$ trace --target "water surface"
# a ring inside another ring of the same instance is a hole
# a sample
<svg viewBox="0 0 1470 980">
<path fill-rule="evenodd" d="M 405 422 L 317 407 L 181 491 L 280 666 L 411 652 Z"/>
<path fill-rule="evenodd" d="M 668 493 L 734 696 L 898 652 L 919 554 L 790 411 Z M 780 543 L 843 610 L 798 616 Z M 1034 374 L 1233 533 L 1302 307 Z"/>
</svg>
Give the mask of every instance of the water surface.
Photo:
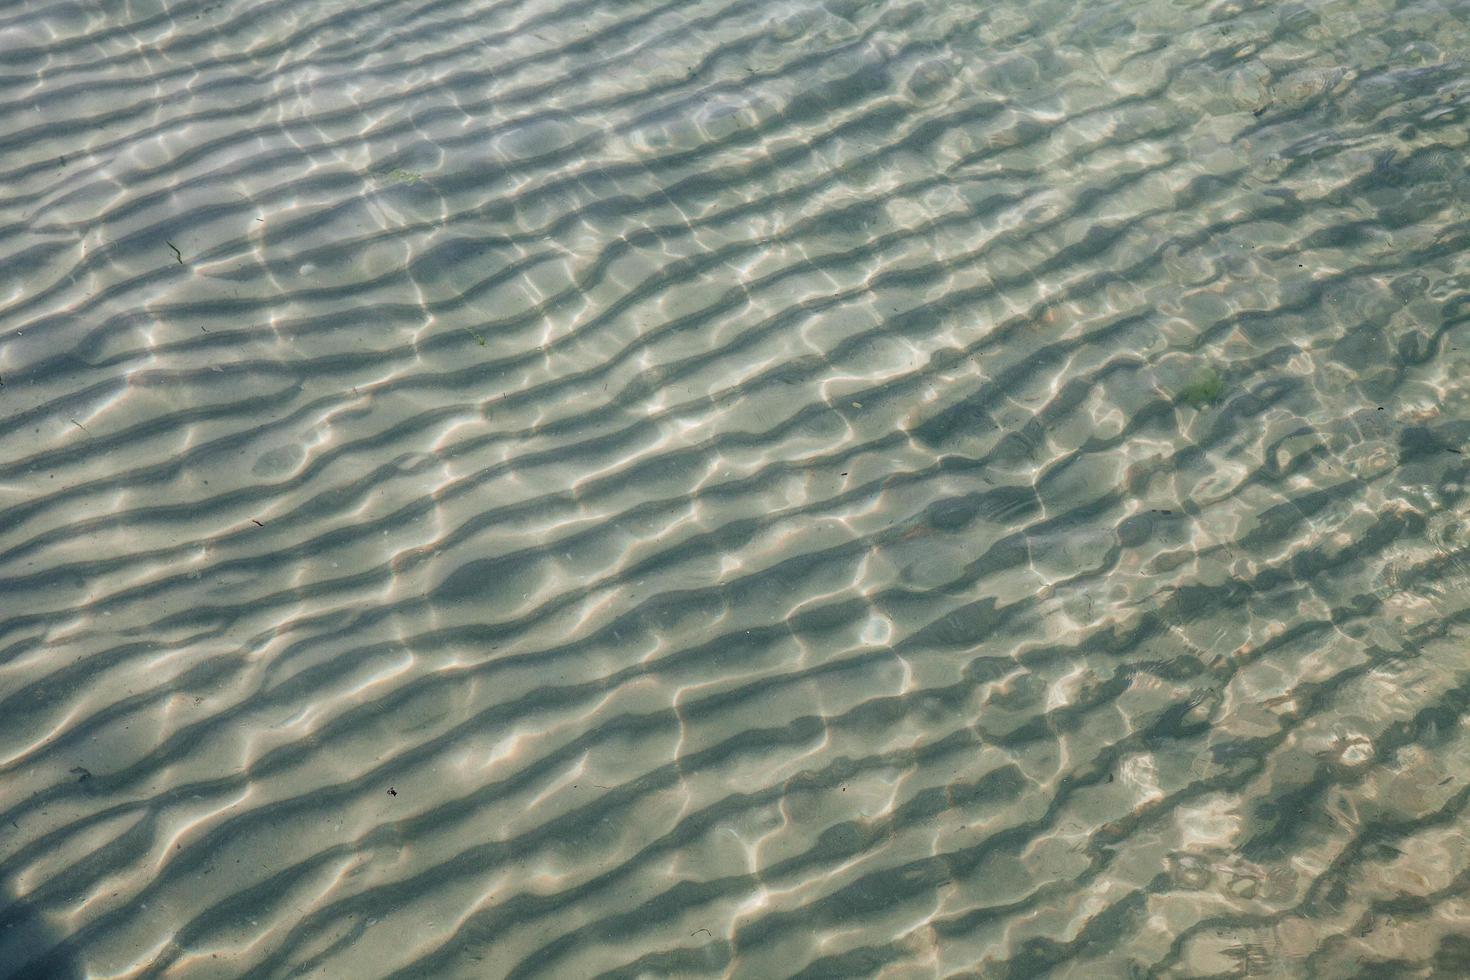
<svg viewBox="0 0 1470 980">
<path fill-rule="evenodd" d="M 939 2 L 219 0 L 90 4 L 25 0 L 0 10 L 0 931 L 0 975 L 23 977 L 1446 977 L 1467 975 L 1470 634 L 1469 6 L 1467 2 Z"/>
</svg>

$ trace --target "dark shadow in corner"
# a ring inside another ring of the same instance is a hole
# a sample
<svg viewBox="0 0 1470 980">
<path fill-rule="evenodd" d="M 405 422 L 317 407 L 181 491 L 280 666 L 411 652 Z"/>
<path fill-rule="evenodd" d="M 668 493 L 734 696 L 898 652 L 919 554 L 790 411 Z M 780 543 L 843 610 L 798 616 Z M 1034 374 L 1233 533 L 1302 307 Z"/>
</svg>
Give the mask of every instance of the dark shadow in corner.
<svg viewBox="0 0 1470 980">
<path fill-rule="evenodd" d="M 0 893 L 0 980 L 83 980 L 84 973 L 66 948 L 57 948 L 63 939 L 29 903 L 16 899 L 6 890 Z"/>
</svg>

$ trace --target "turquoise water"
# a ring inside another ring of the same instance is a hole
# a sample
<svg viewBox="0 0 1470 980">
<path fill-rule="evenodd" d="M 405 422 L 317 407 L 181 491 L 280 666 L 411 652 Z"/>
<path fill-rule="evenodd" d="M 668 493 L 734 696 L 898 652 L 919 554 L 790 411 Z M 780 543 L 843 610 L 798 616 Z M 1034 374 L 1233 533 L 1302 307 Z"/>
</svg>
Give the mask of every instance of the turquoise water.
<svg viewBox="0 0 1470 980">
<path fill-rule="evenodd" d="M 1470 3 L 918 2 L 227 2 L 18 3 L 0 11 L 0 977 L 1060 977 L 1458 977 L 1470 975 L 1470 738 L 1462 722 L 1470 697 L 1470 219 Z"/>
</svg>

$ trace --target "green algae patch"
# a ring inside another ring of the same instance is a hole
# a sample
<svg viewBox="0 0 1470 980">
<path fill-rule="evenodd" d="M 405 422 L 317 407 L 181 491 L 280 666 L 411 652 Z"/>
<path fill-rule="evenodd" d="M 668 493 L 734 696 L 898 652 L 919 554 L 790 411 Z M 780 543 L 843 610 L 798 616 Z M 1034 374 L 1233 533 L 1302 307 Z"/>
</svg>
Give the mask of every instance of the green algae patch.
<svg viewBox="0 0 1470 980">
<path fill-rule="evenodd" d="M 1225 385 L 1223 379 L 1217 371 L 1212 368 L 1204 368 L 1194 374 L 1176 395 L 1176 402 L 1186 404 L 1196 409 L 1202 409 L 1217 402 L 1223 393 Z"/>
</svg>

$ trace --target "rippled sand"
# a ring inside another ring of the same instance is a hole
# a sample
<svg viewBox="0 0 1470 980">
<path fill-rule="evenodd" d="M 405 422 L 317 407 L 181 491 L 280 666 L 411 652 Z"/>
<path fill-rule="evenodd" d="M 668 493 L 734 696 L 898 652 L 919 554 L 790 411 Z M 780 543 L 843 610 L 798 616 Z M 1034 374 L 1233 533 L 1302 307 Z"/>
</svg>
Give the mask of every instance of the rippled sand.
<svg viewBox="0 0 1470 980">
<path fill-rule="evenodd" d="M 7 977 L 1361 977 L 1470 976 L 1470 732 L 1470 349 L 1469 2 L 914 2 L 237 0 L 87 4 L 25 0 L 0 11 L 0 970 Z"/>
</svg>

